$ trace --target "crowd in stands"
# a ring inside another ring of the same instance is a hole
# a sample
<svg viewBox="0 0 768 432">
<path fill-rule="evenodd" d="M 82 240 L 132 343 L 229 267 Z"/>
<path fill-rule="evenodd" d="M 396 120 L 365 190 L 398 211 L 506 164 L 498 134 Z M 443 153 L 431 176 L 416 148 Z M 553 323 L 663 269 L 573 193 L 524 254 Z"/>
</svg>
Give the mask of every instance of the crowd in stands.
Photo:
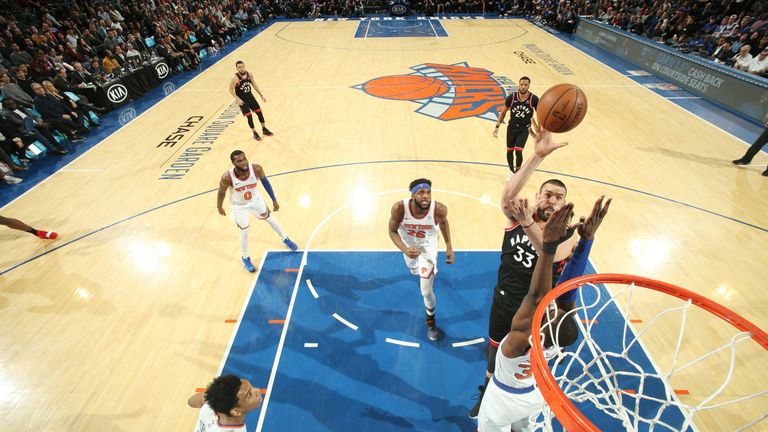
<svg viewBox="0 0 768 432">
<path fill-rule="evenodd" d="M 225 43 L 238 40 L 247 29 L 258 26 L 274 15 L 286 13 L 286 2 L 255 0 L 202 0 L 154 0 L 135 2 L 93 2 L 89 0 L 75 0 L 56 4 L 40 3 L 33 1 L 2 2 L 3 12 L 0 16 L 0 99 L 2 103 L 0 114 L 0 179 L 8 183 L 18 183 L 22 180 L 13 174 L 27 169 L 36 156 L 47 154 L 66 154 L 69 146 L 83 140 L 90 130 L 99 125 L 99 117 L 110 108 L 96 90 L 97 85 L 131 71 L 153 57 L 164 58 L 175 75 L 200 65 L 201 55 L 215 54 Z"/>
<path fill-rule="evenodd" d="M 579 16 L 587 16 L 626 31 L 672 47 L 684 53 L 691 53 L 752 74 L 768 77 L 768 8 L 764 1 L 738 1 L 734 0 L 706 1 L 683 0 L 679 1 L 654 1 L 632 0 L 616 1 L 606 0 L 594 2 L 587 0 L 574 0 L 549 3 L 541 7 L 541 16 L 545 22 L 567 32 L 572 32 Z"/>
</svg>

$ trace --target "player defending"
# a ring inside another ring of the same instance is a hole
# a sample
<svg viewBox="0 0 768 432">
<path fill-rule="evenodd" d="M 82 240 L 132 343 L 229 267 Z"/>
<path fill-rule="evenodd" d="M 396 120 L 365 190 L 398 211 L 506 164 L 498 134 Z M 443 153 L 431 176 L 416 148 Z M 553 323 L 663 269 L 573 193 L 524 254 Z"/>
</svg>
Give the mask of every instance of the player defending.
<svg viewBox="0 0 768 432">
<path fill-rule="evenodd" d="M 258 93 L 262 101 L 266 103 L 266 99 L 258 87 L 253 81 L 253 77 L 246 69 L 243 61 L 236 61 L 236 68 L 237 71 L 235 77 L 231 80 L 229 88 L 230 93 L 236 100 L 241 109 L 242 114 L 247 117 L 248 124 L 253 133 L 253 137 L 260 142 L 261 138 L 256 129 L 251 115 L 255 112 L 258 117 L 262 127 L 262 133 L 266 136 L 272 136 L 273 134 L 266 126 L 261 107 L 252 93 L 252 87 Z"/>
<path fill-rule="evenodd" d="M 58 234 L 52 231 L 48 231 L 38 230 L 16 219 L 0 216 L 0 225 L 4 225 L 17 230 L 27 232 L 36 236 L 41 239 L 48 239 L 53 240 L 58 238 Z"/>
<path fill-rule="evenodd" d="M 256 409 L 262 404 L 262 398 L 260 390 L 252 386 L 250 382 L 233 375 L 216 377 L 208 386 L 205 393 L 196 393 L 188 399 L 188 406 L 200 409 L 198 421 L 195 432 L 239 431 L 246 432 L 245 417 L 247 413 Z"/>
<path fill-rule="evenodd" d="M 427 337 L 433 341 L 439 338 L 440 332 L 436 325 L 435 309 L 436 305 L 436 299 L 433 289 L 434 279 L 437 272 L 438 237 L 438 225 L 443 235 L 446 245 L 446 264 L 452 264 L 454 260 L 449 224 L 447 218 L 447 208 L 444 204 L 431 200 L 431 181 L 424 178 L 419 178 L 410 183 L 411 198 L 398 201 L 392 206 L 389 224 L 389 234 L 392 241 L 403 253 L 406 264 L 412 274 L 420 276 L 420 288 L 426 310 Z"/>
<path fill-rule="evenodd" d="M 509 332 L 503 339 L 496 355 L 496 369 L 485 393 L 479 413 L 478 424 L 479 432 L 495 432 L 518 431 L 528 430 L 529 418 L 541 411 L 543 399 L 532 375 L 530 361 L 530 341 L 533 316 L 540 302 L 553 286 L 551 269 L 559 243 L 568 238 L 567 230 L 573 205 L 567 204 L 555 212 L 545 224 L 543 232 L 543 246 L 535 267 L 529 290 L 513 318 Z M 557 299 L 557 316 L 542 322 L 544 353 L 547 360 L 555 356 L 559 347 L 565 347 L 575 342 L 578 336 L 578 329 L 573 316 L 565 314 L 574 308 L 576 289 Z M 611 200 L 607 201 L 603 207 L 603 197 L 599 197 L 589 217 L 580 219 L 578 231 L 581 238 L 572 258 L 563 273 L 561 282 L 579 276 L 584 272 L 594 235 L 607 213 Z M 532 214 L 524 200 L 519 200 L 513 204 L 519 215 Z M 557 342 L 553 342 L 553 335 L 557 336 Z"/>
<path fill-rule="evenodd" d="M 272 200 L 273 206 L 273 211 L 277 212 L 280 208 L 270 183 L 262 167 L 257 164 L 250 164 L 243 151 L 235 150 L 230 155 L 233 167 L 223 174 L 220 181 L 217 199 L 218 213 L 225 217 L 226 213 L 223 208 L 223 201 L 229 188 L 233 217 L 240 231 L 240 242 L 242 253 L 242 261 L 245 269 L 251 272 L 255 272 L 255 268 L 250 259 L 248 251 L 248 239 L 249 213 L 253 213 L 259 218 L 266 221 L 281 238 L 283 242 L 295 253 L 299 247 L 287 237 L 279 223 L 270 211 L 257 188 L 260 181 Z"/>
<path fill-rule="evenodd" d="M 508 165 L 512 174 L 517 172 L 522 165 L 523 161 L 522 152 L 527 142 L 528 132 L 534 112 L 538 105 L 539 99 L 537 96 L 529 92 L 530 82 L 530 78 L 524 75 L 519 81 L 517 91 L 508 96 L 505 101 L 505 106 L 498 118 L 493 134 L 496 139 L 498 136 L 498 131 L 501 124 L 504 120 L 508 111 L 510 112 L 510 117 L 508 121 L 506 143 L 507 141 L 507 159 Z"/>
</svg>

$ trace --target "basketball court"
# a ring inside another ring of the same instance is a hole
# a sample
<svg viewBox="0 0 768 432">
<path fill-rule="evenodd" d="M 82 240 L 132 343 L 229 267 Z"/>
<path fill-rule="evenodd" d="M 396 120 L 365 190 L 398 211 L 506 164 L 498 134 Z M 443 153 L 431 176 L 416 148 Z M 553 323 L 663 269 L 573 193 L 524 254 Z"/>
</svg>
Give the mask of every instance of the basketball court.
<svg viewBox="0 0 768 432">
<path fill-rule="evenodd" d="M 734 311 L 764 330 L 768 327 L 768 301 L 764 292 L 768 243 L 767 182 L 760 175 L 768 160 L 762 152 L 750 167 L 736 168 L 729 161 L 740 156 L 761 129 L 651 77 L 631 73 L 633 68 L 521 20 L 459 17 L 435 20 L 280 21 L 267 28 L 150 107 L 127 107 L 108 115 L 123 127 L 101 132 L 104 140 L 4 207 L 1 214 L 62 235 L 48 244 L 18 231 L 0 229 L 0 327 L 0 408 L 8 428 L 40 430 L 193 430 L 198 412 L 186 406 L 187 398 L 221 372 L 240 374 L 265 391 L 265 404 L 247 417 L 248 430 L 404 430 L 465 431 L 476 426 L 466 415 L 483 375 L 488 312 L 505 222 L 497 203 L 507 174 L 504 133 L 492 138 L 497 109 L 522 75 L 531 77 L 531 91 L 539 95 L 555 83 L 579 84 L 590 102 L 586 119 L 577 129 L 558 136 L 570 144 L 547 158 L 522 194 L 531 198 L 543 181 L 555 177 L 565 181 L 577 215 L 586 214 L 600 194 L 615 199 L 590 255 L 593 268 L 599 272 L 633 274 L 682 286 Z M 622 287 L 600 285 L 582 292 L 604 314 L 579 316 L 600 346 L 620 350 L 628 333 L 643 335 L 630 349 L 632 362 L 665 373 L 723 346 L 721 350 L 673 375 L 667 386 L 648 382 L 648 394 L 674 393 L 673 400 L 708 406 L 763 392 L 763 396 L 699 412 L 689 430 L 733 430 L 762 419 L 768 382 L 766 351 L 750 339 L 728 345 L 738 330 L 708 313 L 690 309 L 681 328 L 680 300 L 640 289 L 611 303 L 607 297 Z M 436 284 L 438 322 L 447 335 L 436 343 L 426 339 L 418 281 L 410 276 L 386 231 L 391 204 L 409 196 L 408 183 L 421 176 L 434 181 L 433 199 L 446 204 L 457 258 L 453 265 L 440 264 Z M 229 154 L 237 148 L 265 168 L 281 206 L 275 216 L 303 252 L 292 255 L 265 223 L 251 220 L 250 255 L 259 269 L 254 275 L 242 269 L 235 221 L 216 212 L 217 179 L 230 167 Z M 243 60 L 265 96 L 264 116 L 275 136 L 255 142 L 227 89 L 236 60 Z M 614 380 L 605 392 L 621 393 L 617 402 L 654 418 L 659 408 L 633 399 L 642 384 L 632 377 Z M 613 430 L 617 420 L 598 409 L 579 407 L 604 430 Z M 673 406 L 659 415 L 664 422 L 681 424 L 681 413 Z M 767 430 L 765 420 L 748 430 Z"/>
</svg>

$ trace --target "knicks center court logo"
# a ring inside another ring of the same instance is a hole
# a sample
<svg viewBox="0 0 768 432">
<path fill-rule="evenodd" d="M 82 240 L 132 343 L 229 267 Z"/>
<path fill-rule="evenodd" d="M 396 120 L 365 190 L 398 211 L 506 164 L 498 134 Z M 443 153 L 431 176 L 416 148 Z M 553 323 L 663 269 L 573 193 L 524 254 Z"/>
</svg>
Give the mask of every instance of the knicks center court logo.
<svg viewBox="0 0 768 432">
<path fill-rule="evenodd" d="M 415 71 L 410 74 L 386 76 L 373 79 L 363 84 L 352 87 L 373 96 L 386 99 L 415 102 L 421 106 L 415 112 L 445 121 L 476 117 L 496 121 L 503 108 L 506 96 L 516 90 L 516 83 L 508 78 L 494 75 L 491 71 L 481 68 L 470 67 L 466 62 L 450 65 L 427 63 L 411 67 Z"/>
</svg>

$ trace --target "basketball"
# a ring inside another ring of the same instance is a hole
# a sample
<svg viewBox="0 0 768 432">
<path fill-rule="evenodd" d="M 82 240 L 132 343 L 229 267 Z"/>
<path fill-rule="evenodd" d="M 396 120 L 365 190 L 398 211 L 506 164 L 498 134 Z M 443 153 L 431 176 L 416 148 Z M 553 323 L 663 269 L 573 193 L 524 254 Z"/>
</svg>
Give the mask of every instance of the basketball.
<svg viewBox="0 0 768 432">
<path fill-rule="evenodd" d="M 577 85 L 564 83 L 553 86 L 543 93 L 539 101 L 537 109 L 537 118 L 540 126 L 550 131 L 559 133 L 570 131 L 580 124 L 587 112 L 587 100 L 583 91 Z"/>
<path fill-rule="evenodd" d="M 364 91 L 374 96 L 388 99 L 399 100 L 415 100 L 429 98 L 442 95 L 448 91 L 448 86 L 442 81 L 429 77 L 418 75 L 396 75 L 382 77 L 371 80 L 363 85 Z"/>
</svg>

